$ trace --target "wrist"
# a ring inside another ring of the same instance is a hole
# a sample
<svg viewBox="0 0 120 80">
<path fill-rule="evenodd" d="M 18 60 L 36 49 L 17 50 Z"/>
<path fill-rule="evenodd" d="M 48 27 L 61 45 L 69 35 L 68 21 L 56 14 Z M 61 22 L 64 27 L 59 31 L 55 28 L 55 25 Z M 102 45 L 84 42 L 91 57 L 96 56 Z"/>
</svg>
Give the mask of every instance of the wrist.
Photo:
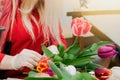
<svg viewBox="0 0 120 80">
<path fill-rule="evenodd" d="M 16 59 L 19 54 L 18 54 L 14 56 L 13 56 L 10 63 L 11 63 L 11 65 L 12 69 L 17 70 L 19 69 L 15 66 L 17 66 L 16 61 L 18 59 Z"/>
<path fill-rule="evenodd" d="M 9 70 L 13 69 L 11 62 L 13 57 L 14 56 L 5 55 L 1 62 L 0 69 L 5 70 Z"/>
</svg>

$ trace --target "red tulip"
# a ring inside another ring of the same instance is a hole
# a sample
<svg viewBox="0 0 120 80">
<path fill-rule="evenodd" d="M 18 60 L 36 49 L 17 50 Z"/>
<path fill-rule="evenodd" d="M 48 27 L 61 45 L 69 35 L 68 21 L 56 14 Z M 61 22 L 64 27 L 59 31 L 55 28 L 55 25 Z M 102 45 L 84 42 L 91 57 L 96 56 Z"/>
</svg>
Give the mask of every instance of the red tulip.
<svg viewBox="0 0 120 80">
<path fill-rule="evenodd" d="M 112 73 L 110 69 L 99 67 L 100 68 L 96 68 L 95 71 L 95 76 L 100 80 L 106 80 L 110 77 Z"/>
<path fill-rule="evenodd" d="M 90 23 L 82 17 L 80 18 L 76 17 L 78 18 L 73 19 L 71 23 L 71 25 L 72 31 L 75 36 L 81 36 L 86 34 L 90 31 L 91 27 Z"/>
</svg>

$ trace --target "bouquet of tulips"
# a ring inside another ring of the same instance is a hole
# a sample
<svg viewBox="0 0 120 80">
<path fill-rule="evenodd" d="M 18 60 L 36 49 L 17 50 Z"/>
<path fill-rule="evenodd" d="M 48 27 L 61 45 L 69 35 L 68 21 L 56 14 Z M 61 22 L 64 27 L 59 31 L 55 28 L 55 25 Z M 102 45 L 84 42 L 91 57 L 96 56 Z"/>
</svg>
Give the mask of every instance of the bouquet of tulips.
<svg viewBox="0 0 120 80">
<path fill-rule="evenodd" d="M 66 65 L 72 65 L 76 67 L 78 69 L 76 70 L 83 71 L 89 71 L 94 70 L 97 66 L 98 65 L 92 62 L 95 59 L 91 57 L 94 55 L 97 55 L 98 51 L 98 48 L 103 45 L 108 44 L 114 44 L 111 42 L 107 41 L 103 41 L 95 43 L 85 48 L 81 51 L 80 50 L 81 46 L 78 43 L 78 39 L 79 37 L 84 35 L 88 33 L 90 31 L 91 27 L 90 23 L 82 17 L 80 18 L 76 18 L 72 20 L 71 26 L 72 32 L 73 30 L 73 35 L 77 37 L 76 38 L 73 44 L 66 49 L 64 47 L 62 44 L 59 44 L 57 45 L 58 53 L 54 54 L 48 49 L 43 45 L 42 44 L 42 49 L 46 56 L 50 58 L 54 61 L 55 64 L 59 66 L 58 62 L 59 63 L 60 62 Z"/>
<path fill-rule="evenodd" d="M 93 71 L 100 65 L 98 64 L 93 63 L 94 58 L 91 56 L 97 55 L 98 51 L 98 48 L 103 45 L 108 44 L 114 44 L 111 42 L 107 41 L 103 41 L 95 43 L 85 48 L 81 51 L 81 47 L 78 43 L 78 39 L 79 37 L 84 35 L 88 33 L 89 32 L 91 28 L 91 24 L 86 20 L 82 17 L 80 18 L 76 18 L 72 20 L 71 24 L 71 28 L 73 32 L 73 34 L 76 38 L 73 44 L 66 49 L 64 48 L 63 44 L 58 44 L 56 48 L 59 50 L 54 53 L 46 47 L 47 46 L 42 45 L 42 49 L 45 54 L 46 57 L 38 63 L 37 70 L 37 72 L 30 72 L 28 77 L 24 80 L 33 80 L 37 74 L 38 75 L 41 75 L 41 73 L 47 73 L 48 75 L 45 74 L 44 76 L 50 76 L 48 77 L 41 77 L 34 79 L 36 80 L 38 79 L 43 80 L 75 80 L 97 80 L 87 72 L 92 71 Z M 74 66 L 74 70 L 68 69 L 68 70 L 65 68 L 71 65 Z M 70 70 L 71 71 L 75 71 L 75 74 L 74 75 L 70 74 Z M 40 74 L 37 73 L 39 72 Z"/>
</svg>

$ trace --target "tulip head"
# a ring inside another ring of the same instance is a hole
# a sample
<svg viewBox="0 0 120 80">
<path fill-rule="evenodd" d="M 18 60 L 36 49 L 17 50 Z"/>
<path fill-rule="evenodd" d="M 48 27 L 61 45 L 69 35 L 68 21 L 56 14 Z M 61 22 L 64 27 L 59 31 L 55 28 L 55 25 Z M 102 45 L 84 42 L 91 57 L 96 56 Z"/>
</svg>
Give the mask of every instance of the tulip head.
<svg viewBox="0 0 120 80">
<path fill-rule="evenodd" d="M 48 61 L 53 61 L 49 58 L 47 57 L 43 57 L 39 60 L 36 70 L 41 73 L 46 73 L 50 75 L 50 76 L 54 76 L 54 74 L 50 67 L 48 63 Z"/>
<path fill-rule="evenodd" d="M 116 49 L 116 46 L 111 44 L 107 44 L 107 45 L 102 46 L 98 48 L 98 56 L 101 58 L 110 58 L 114 56 L 114 55 L 118 53 L 115 49 Z"/>
<path fill-rule="evenodd" d="M 86 34 L 90 31 L 91 27 L 90 23 L 82 17 L 80 18 L 76 17 L 78 18 L 74 18 L 71 23 L 71 25 L 72 31 L 74 36 L 81 36 Z"/>
<path fill-rule="evenodd" d="M 110 69 L 99 67 L 100 68 L 96 68 L 95 71 L 95 76 L 100 80 L 104 80 L 108 79 L 111 75 L 112 73 Z"/>
</svg>

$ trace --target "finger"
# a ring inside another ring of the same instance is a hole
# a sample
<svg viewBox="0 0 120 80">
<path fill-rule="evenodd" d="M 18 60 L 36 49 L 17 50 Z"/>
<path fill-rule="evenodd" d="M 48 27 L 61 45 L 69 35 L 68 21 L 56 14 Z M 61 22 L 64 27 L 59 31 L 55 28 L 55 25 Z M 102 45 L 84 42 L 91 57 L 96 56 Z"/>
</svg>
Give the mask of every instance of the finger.
<svg viewBox="0 0 120 80">
<path fill-rule="evenodd" d="M 37 61 L 39 61 L 42 57 L 42 55 L 36 52 L 31 50 L 32 56 L 33 54 L 32 58 Z"/>
<path fill-rule="evenodd" d="M 35 51 L 27 49 L 25 49 L 20 53 L 23 53 L 25 55 L 34 55 L 40 58 L 41 58 L 42 55 Z M 33 54 L 30 54 L 31 53 Z"/>
<path fill-rule="evenodd" d="M 39 56 L 32 55 L 30 58 L 37 62 L 42 58 L 37 57 Z"/>
<path fill-rule="evenodd" d="M 39 65 L 38 64 L 38 62 L 34 61 L 36 60 L 31 59 L 27 61 L 29 62 L 29 63 L 35 66 Z"/>
<path fill-rule="evenodd" d="M 24 49 L 24 53 L 23 51 L 24 55 L 24 57 L 27 58 L 31 58 L 38 62 L 42 56 L 43 55 L 41 55 L 38 53 L 32 50 Z M 25 57 L 25 55 L 26 55 L 26 56 Z"/>
<path fill-rule="evenodd" d="M 25 66 L 29 68 L 33 68 L 34 67 L 31 63 L 27 62 L 24 64 L 22 65 Z"/>
<path fill-rule="evenodd" d="M 34 55 L 40 58 L 43 56 L 37 52 L 33 51 L 32 49 L 31 51 L 33 54 Z"/>
</svg>

